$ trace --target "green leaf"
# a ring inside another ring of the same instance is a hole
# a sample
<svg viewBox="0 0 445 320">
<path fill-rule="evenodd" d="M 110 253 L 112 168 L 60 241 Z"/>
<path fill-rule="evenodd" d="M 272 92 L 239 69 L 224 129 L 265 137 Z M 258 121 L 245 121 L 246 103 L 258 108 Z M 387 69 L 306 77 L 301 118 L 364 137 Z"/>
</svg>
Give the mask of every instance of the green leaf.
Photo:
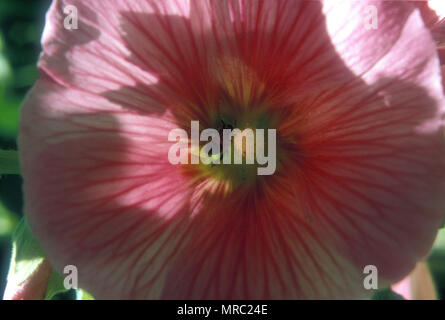
<svg viewBox="0 0 445 320">
<path fill-rule="evenodd" d="M 9 240 L 9 239 L 14 231 L 19 221 L 19 220 L 16 214 L 9 210 L 3 205 L 2 201 L 0 201 L 0 239 L 4 238 Z"/>
<path fill-rule="evenodd" d="M 90 294 L 84 290 L 80 289 L 77 290 L 77 295 L 76 299 L 79 300 L 94 300 L 94 297 Z"/>
<path fill-rule="evenodd" d="M 54 270 L 52 270 L 48 284 L 44 300 L 50 300 L 56 295 L 63 292 L 66 292 L 67 290 L 64 286 L 63 281 L 64 283 L 64 277 L 60 274 Z"/>
<path fill-rule="evenodd" d="M 5 85 L 9 83 L 11 81 L 12 75 L 12 70 L 7 58 L 6 57 L 4 53 L 5 42 L 3 38 L 3 34 L 1 32 L 0 35 L 0 90 L 3 91 Z"/>
<path fill-rule="evenodd" d="M 17 136 L 18 132 L 19 112 L 19 107 L 21 103 L 21 99 L 15 98 L 16 97 L 4 96 L 2 97 L 0 92 L 0 137 L 5 138 L 11 140 L 15 140 Z"/>
<path fill-rule="evenodd" d="M 27 224 L 25 219 L 22 219 L 13 234 L 12 239 L 12 254 L 9 271 L 7 279 L 7 287 L 5 291 L 5 298 L 10 299 L 40 299 L 45 291 L 47 282 L 50 274 L 50 267 L 45 255 L 39 243 L 33 236 Z"/>
<path fill-rule="evenodd" d="M 24 218 L 22 219 L 18 225 L 12 237 L 13 245 L 13 249 L 8 277 L 8 282 L 12 281 L 14 283 L 18 284 L 22 283 L 31 276 L 34 271 L 42 264 L 46 257 L 40 245 L 33 236 Z"/>
<path fill-rule="evenodd" d="M 445 229 L 440 229 L 437 235 L 433 246 L 433 250 L 439 250 L 445 253 Z"/>
<path fill-rule="evenodd" d="M 46 255 L 38 242 L 32 234 L 26 221 L 27 220 L 23 218 L 18 225 L 13 235 L 13 250 L 8 278 L 8 283 L 12 283 L 14 286 L 18 286 L 26 281 L 30 277 L 33 275 L 46 259 Z M 66 289 L 64 285 L 64 276 L 52 269 L 51 273 L 48 280 L 44 299 L 47 300 L 64 298 L 64 294 L 71 290 L 70 289 Z M 94 300 L 93 296 L 87 292 L 81 289 L 71 291 L 76 294 L 69 298 L 67 294 L 68 299 L 87 300 Z"/>
<path fill-rule="evenodd" d="M 1 150 L 0 151 L 0 174 L 20 174 L 20 168 L 18 152 L 17 151 Z"/>
<path fill-rule="evenodd" d="M 387 288 L 378 290 L 373 296 L 371 299 L 374 300 L 405 300 L 402 296 L 392 291 L 390 287 Z"/>
<path fill-rule="evenodd" d="M 33 275 L 46 259 L 46 255 L 38 242 L 32 234 L 25 219 L 23 218 L 18 225 L 13 235 L 13 249 L 9 273 L 8 276 L 8 284 L 11 283 L 15 286 L 18 286 L 24 282 Z M 67 291 L 63 284 L 64 277 L 52 269 L 46 288 L 45 299 L 52 299 L 56 294 Z"/>
</svg>

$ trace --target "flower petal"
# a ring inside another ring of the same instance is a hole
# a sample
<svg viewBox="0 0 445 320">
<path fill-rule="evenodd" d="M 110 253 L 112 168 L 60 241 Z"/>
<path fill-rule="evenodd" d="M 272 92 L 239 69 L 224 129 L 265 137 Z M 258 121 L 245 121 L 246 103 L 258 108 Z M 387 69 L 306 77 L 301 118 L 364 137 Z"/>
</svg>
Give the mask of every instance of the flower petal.
<svg viewBox="0 0 445 320">
<path fill-rule="evenodd" d="M 161 118 L 157 113 L 140 115 L 126 110 L 102 97 L 63 87 L 44 77 L 40 79 L 30 93 L 22 110 L 20 141 L 22 160 L 22 171 L 25 178 L 26 210 L 31 228 L 38 236 L 53 265 L 61 272 L 64 266 L 70 264 L 78 267 L 80 285 L 101 297 L 117 297 L 118 293 L 125 297 L 130 297 L 131 287 L 136 284 L 130 280 L 139 270 L 131 261 L 144 253 L 146 260 L 156 252 L 181 219 L 183 213 L 190 212 L 186 208 L 188 198 L 187 183 L 177 167 L 172 167 L 168 161 L 168 151 L 171 143 L 163 139 L 174 126 L 165 112 Z M 158 241 L 152 248 L 144 249 L 154 238 Z M 158 270 L 152 268 L 146 276 L 154 275 Z M 178 244 L 179 231 L 171 241 Z M 168 224 L 175 216 L 178 221 Z M 170 250 L 166 246 L 163 256 Z M 133 96 L 129 95 L 127 100 L 131 102 Z M 161 276 L 155 281 L 163 281 Z"/>
</svg>

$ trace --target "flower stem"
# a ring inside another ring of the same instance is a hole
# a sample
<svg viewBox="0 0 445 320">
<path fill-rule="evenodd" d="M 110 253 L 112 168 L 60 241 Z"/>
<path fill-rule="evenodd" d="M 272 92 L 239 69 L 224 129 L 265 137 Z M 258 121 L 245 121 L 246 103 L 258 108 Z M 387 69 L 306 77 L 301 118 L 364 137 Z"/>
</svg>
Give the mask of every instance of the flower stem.
<svg viewBox="0 0 445 320">
<path fill-rule="evenodd" d="M 20 168 L 18 152 L 17 151 L 9 150 L 0 150 L 0 174 L 20 174 Z"/>
</svg>

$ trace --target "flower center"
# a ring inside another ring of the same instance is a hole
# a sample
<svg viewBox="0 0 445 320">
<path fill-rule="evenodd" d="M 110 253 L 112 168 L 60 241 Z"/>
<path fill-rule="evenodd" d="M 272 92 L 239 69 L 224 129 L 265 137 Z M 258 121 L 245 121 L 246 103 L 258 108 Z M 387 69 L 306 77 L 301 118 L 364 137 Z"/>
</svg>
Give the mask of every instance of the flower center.
<svg viewBox="0 0 445 320">
<path fill-rule="evenodd" d="M 215 115 L 211 121 L 219 135 L 218 148 L 214 149 L 208 147 L 210 143 L 200 140 L 199 151 L 202 160 L 203 154 L 206 159 L 199 166 L 200 171 L 208 178 L 229 184 L 233 188 L 250 186 L 255 183 L 260 176 L 269 176 L 275 173 L 277 161 L 276 132 L 275 128 L 269 128 L 269 117 L 264 113 L 258 113 L 246 112 L 243 114 L 230 114 L 228 113 Z M 215 146 L 214 140 L 210 142 Z"/>
</svg>

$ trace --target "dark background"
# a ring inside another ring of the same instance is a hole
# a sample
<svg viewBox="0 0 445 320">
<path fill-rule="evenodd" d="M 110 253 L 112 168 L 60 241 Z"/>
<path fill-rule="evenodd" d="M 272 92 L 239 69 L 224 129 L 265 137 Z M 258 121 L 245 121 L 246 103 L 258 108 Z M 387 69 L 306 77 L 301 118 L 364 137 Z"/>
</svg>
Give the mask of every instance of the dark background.
<svg viewBox="0 0 445 320">
<path fill-rule="evenodd" d="M 38 76 L 36 65 L 40 50 L 40 38 L 44 25 L 45 13 L 50 4 L 51 0 L 0 0 L 0 149 L 16 149 L 16 140 L 18 125 L 18 110 L 28 90 Z M 10 236 L 15 226 L 23 214 L 22 210 L 23 206 L 21 186 L 22 182 L 20 176 L 12 175 L 5 175 L 0 177 L 0 296 L 2 296 L 5 285 L 11 250 Z M 441 239 L 436 244 L 428 261 L 438 288 L 441 299 L 445 299 L 445 232 L 442 231 Z"/>
</svg>

